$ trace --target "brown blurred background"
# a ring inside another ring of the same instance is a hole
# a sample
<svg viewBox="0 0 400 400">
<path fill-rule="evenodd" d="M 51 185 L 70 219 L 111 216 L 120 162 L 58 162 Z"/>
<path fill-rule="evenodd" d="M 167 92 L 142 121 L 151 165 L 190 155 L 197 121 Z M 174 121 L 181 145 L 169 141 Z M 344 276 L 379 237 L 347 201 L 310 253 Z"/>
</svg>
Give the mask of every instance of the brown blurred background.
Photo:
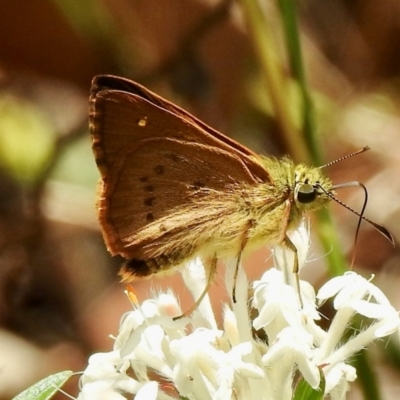
<svg viewBox="0 0 400 400">
<path fill-rule="evenodd" d="M 211 125 L 260 153 L 279 155 L 287 153 L 271 113 L 268 98 L 261 85 L 257 62 L 239 3 L 221 0 L 99 0 L 95 1 L 45 0 L 0 1 L 0 355 L 0 399 L 7 399 L 46 375 L 65 369 L 82 370 L 90 353 L 111 350 L 112 340 L 107 336 L 117 332 L 120 315 L 131 308 L 115 275 L 122 260 L 111 258 L 107 253 L 98 227 L 94 205 L 98 174 L 91 151 L 87 123 L 88 95 L 92 76 L 107 73 L 125 76 L 144 84 L 161 95 L 183 106 Z M 387 227 L 398 241 L 400 237 L 400 3 L 393 0 L 373 1 L 310 1 L 299 4 L 299 18 L 306 68 L 315 103 L 319 134 L 327 162 L 366 145 L 372 147 L 369 152 L 331 167 L 327 172 L 335 182 L 359 180 L 368 187 L 370 197 L 366 215 Z M 375 281 L 386 293 L 396 308 L 400 310 L 398 252 L 367 224 L 363 224 L 358 242 L 356 266 L 366 275 L 377 274 Z M 376 352 L 376 363 L 385 399 L 397 399 L 400 394 L 399 360 L 395 342 L 392 338 L 390 351 Z M 351 259 L 357 217 L 335 204 L 333 210 L 344 251 Z M 323 256 L 316 238 L 311 262 L 304 273 L 322 283 L 325 272 Z M 358 211 L 364 199 L 360 190 L 343 190 L 339 197 Z M 173 279 L 143 283 L 135 288 L 141 300 L 145 299 L 150 284 L 156 287 L 169 285 Z M 272 24 L 280 25 L 272 2 L 264 1 Z M 262 271 L 248 268 L 249 274 L 255 279 Z M 215 297 L 223 286 L 221 282 L 213 288 Z M 261 254 L 258 262 L 267 267 Z M 356 390 L 352 398 L 360 398 Z M 69 390 L 74 393 L 74 381 Z"/>
</svg>

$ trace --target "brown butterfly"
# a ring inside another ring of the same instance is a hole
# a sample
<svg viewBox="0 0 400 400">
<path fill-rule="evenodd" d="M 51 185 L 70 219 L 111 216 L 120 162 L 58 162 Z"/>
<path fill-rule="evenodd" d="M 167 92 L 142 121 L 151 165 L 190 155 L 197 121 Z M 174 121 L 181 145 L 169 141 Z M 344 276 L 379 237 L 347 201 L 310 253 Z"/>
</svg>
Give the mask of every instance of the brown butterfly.
<svg viewBox="0 0 400 400">
<path fill-rule="evenodd" d="M 236 257 L 238 266 L 242 254 L 265 244 L 281 244 L 294 251 L 297 261 L 297 250 L 287 235 L 288 231 L 296 229 L 305 213 L 325 206 L 334 195 L 332 182 L 322 174 L 321 169 L 300 164 L 296 165 L 288 158 L 279 159 L 257 155 L 245 147 L 208 126 L 182 109 L 134 82 L 120 77 L 106 75 L 93 78 L 90 100 L 90 128 L 96 162 L 101 174 L 97 208 L 104 239 L 111 254 L 118 254 L 128 259 L 121 272 L 123 280 L 127 282 L 169 270 L 197 256 L 207 260 L 209 280 L 203 294 L 184 315 L 192 311 L 201 301 L 211 284 L 218 258 Z M 382 233 L 391 238 L 390 234 L 384 228 L 374 224 Z M 294 273 L 299 268 L 295 260 Z"/>
</svg>

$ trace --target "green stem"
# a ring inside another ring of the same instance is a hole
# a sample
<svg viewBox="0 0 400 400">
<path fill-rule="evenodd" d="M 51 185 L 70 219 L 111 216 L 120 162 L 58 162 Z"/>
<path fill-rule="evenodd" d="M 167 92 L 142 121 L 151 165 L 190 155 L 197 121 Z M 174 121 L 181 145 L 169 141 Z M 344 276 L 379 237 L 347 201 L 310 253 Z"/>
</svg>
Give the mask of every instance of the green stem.
<svg viewBox="0 0 400 400">
<path fill-rule="evenodd" d="M 277 0 L 281 11 L 282 18 L 286 42 L 290 65 L 293 76 L 298 85 L 301 99 L 302 130 L 303 140 L 307 149 L 310 158 L 314 165 L 322 165 L 322 158 L 316 128 L 314 110 L 311 96 L 308 86 L 303 62 L 299 31 L 296 16 L 296 6 L 293 0 Z M 331 216 L 327 210 L 318 213 L 319 229 L 319 234 L 325 251 L 327 255 L 330 274 L 334 276 L 343 273 L 347 268 L 347 263 L 343 254 L 340 250 L 341 246 L 336 231 L 333 226 Z"/>
<path fill-rule="evenodd" d="M 297 22 L 295 5 L 292 0 L 278 0 L 278 4 L 280 8 L 283 24 L 291 71 L 293 76 L 299 87 L 301 102 L 302 129 L 303 137 L 311 159 L 314 165 L 322 165 L 322 157 L 319 148 L 315 125 L 314 110 L 306 79 L 302 55 L 299 30 Z"/>
<path fill-rule="evenodd" d="M 332 220 L 331 214 L 328 209 L 323 209 L 317 213 L 318 223 L 318 232 L 320 240 L 326 255 L 329 271 L 331 276 L 336 276 L 341 275 L 348 270 L 347 266 L 347 262 L 341 250 L 341 244 Z"/>
<path fill-rule="evenodd" d="M 371 367 L 367 356 L 367 352 L 364 350 L 359 353 L 356 358 L 353 364 L 357 371 L 357 378 L 364 396 L 364 400 L 381 400 L 382 398 L 376 377 L 376 375 Z"/>
<path fill-rule="evenodd" d="M 302 116 L 303 138 L 311 158 L 315 165 L 322 165 L 322 159 L 315 126 L 314 110 L 305 75 L 303 63 L 299 32 L 296 17 L 296 8 L 293 0 L 278 0 L 281 11 L 290 63 L 292 73 L 299 86 L 302 102 Z M 341 246 L 329 212 L 326 208 L 318 213 L 318 224 L 320 240 L 327 255 L 330 274 L 334 276 L 342 274 L 347 268 L 347 263 L 341 250 Z M 375 376 L 368 362 L 365 352 L 362 352 L 357 358 L 357 369 L 360 383 L 366 400 L 378 400 L 381 398 Z"/>
<path fill-rule="evenodd" d="M 281 61 L 277 56 L 279 53 L 276 46 L 272 30 L 268 24 L 258 0 L 242 0 L 243 11 L 244 11 L 249 31 L 261 69 L 263 81 L 266 87 L 266 92 L 270 94 L 274 114 L 286 147 L 290 154 L 296 159 L 306 160 L 308 153 L 302 140 L 296 128 L 290 108 L 291 103 L 289 93 L 289 83 L 287 77 L 284 75 Z"/>
</svg>

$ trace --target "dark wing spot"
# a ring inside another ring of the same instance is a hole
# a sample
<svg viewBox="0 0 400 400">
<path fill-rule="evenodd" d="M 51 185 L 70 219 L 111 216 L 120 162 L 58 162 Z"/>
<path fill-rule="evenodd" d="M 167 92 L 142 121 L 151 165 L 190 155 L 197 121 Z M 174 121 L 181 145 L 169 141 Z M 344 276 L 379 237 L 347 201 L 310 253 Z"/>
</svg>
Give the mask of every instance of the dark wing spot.
<svg viewBox="0 0 400 400">
<path fill-rule="evenodd" d="M 156 198 L 152 197 L 147 197 L 146 199 L 145 197 L 144 204 L 147 206 L 153 206 L 154 200 Z"/>
<path fill-rule="evenodd" d="M 195 190 L 198 190 L 205 187 L 205 186 L 204 182 L 200 181 L 201 180 L 197 180 L 193 182 L 193 186 Z"/>
<path fill-rule="evenodd" d="M 148 214 L 147 212 L 146 219 L 148 222 L 152 222 L 154 221 L 154 217 L 153 213 L 149 212 Z"/>
<path fill-rule="evenodd" d="M 161 175 L 164 173 L 164 166 L 162 165 L 157 165 L 154 169 L 156 173 L 156 174 Z"/>
<path fill-rule="evenodd" d="M 152 185 L 148 185 L 144 186 L 145 191 L 149 192 L 153 192 L 154 190 L 154 186 Z"/>
<path fill-rule="evenodd" d="M 144 177 L 140 177 L 139 180 L 142 182 L 147 182 L 148 181 L 148 177 L 146 176 L 142 176 Z"/>
</svg>

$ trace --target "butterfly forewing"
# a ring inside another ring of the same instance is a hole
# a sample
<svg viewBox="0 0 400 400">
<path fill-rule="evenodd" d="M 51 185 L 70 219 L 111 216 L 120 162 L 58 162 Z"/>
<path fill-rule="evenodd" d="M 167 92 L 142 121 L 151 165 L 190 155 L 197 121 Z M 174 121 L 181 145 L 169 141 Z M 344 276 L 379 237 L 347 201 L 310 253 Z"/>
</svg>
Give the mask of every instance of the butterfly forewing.
<svg viewBox="0 0 400 400">
<path fill-rule="evenodd" d="M 93 78 L 91 94 L 90 126 L 93 139 L 93 147 L 98 165 L 104 177 L 105 175 L 101 169 L 106 165 L 111 166 L 118 151 L 118 146 L 122 147 L 143 138 L 152 137 L 167 137 L 181 139 L 190 142 L 206 144 L 217 147 L 236 154 L 250 170 L 256 180 L 260 182 L 266 182 L 270 180 L 268 172 L 256 161 L 257 155 L 244 146 L 218 132 L 182 109 L 148 90 L 139 84 L 123 78 L 111 76 L 100 76 Z M 147 129 L 136 129 L 143 126 Z"/>
</svg>

